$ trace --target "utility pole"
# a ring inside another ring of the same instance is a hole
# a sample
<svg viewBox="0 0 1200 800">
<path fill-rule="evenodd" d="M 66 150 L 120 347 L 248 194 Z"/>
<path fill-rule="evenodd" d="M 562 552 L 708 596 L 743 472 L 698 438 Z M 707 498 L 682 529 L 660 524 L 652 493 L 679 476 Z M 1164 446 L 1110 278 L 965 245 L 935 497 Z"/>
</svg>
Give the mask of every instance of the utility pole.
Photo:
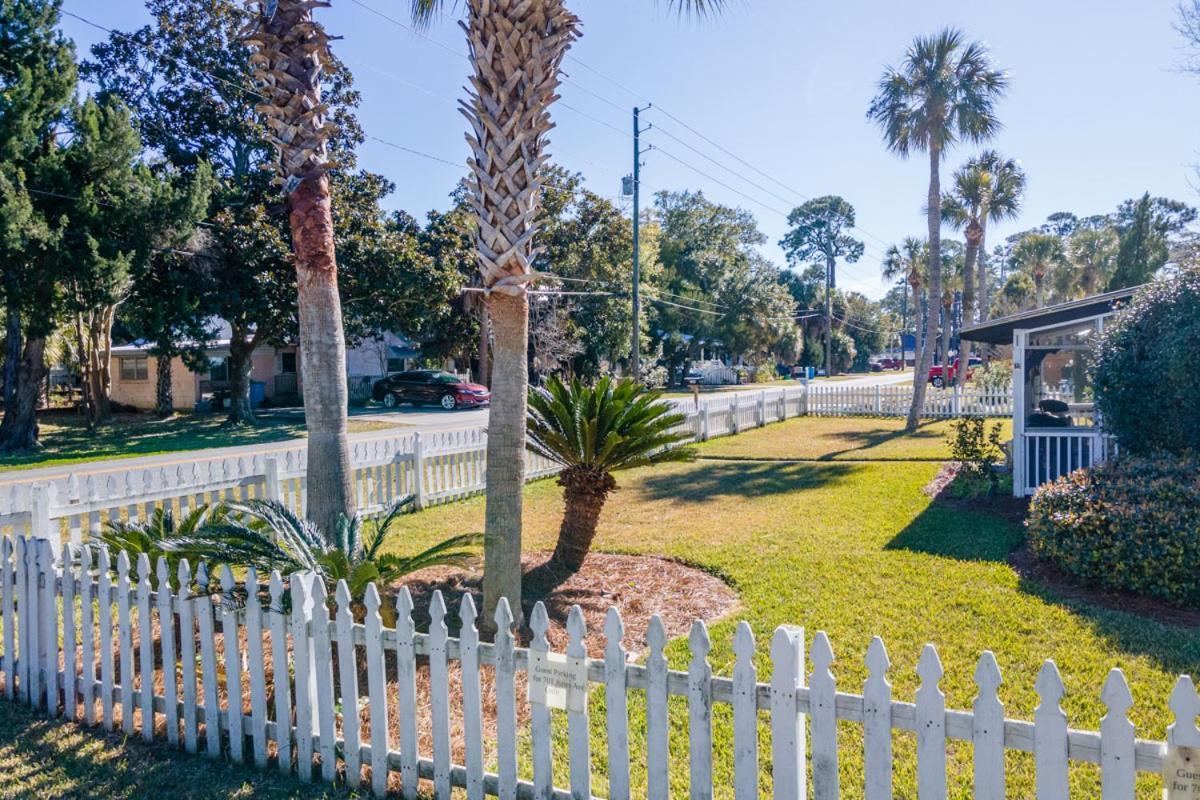
<svg viewBox="0 0 1200 800">
<path fill-rule="evenodd" d="M 641 380 L 640 356 L 640 317 L 641 313 L 640 294 L 640 249 L 639 245 L 640 221 L 640 208 L 639 201 L 641 156 L 654 147 L 652 145 L 643 151 L 640 146 L 640 134 L 652 128 L 652 123 L 643 130 L 640 126 L 640 112 L 653 107 L 649 104 L 644 108 L 633 107 L 633 169 L 632 192 L 633 253 L 632 276 L 632 335 L 630 364 L 632 376 L 635 381 Z"/>
<path fill-rule="evenodd" d="M 833 331 L 832 320 L 832 290 L 834 282 L 835 258 L 827 255 L 827 268 L 825 302 L 826 330 L 826 356 L 825 360 L 826 368 L 826 379 L 832 378 L 833 374 L 832 365 L 832 337 Z"/>
</svg>

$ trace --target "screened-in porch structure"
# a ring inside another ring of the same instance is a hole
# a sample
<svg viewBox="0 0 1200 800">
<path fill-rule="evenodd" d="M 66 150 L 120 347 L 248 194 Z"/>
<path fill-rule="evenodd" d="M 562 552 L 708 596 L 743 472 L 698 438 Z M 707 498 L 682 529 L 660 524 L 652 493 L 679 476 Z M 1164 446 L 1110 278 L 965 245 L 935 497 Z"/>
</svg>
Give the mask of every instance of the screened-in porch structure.
<svg viewBox="0 0 1200 800">
<path fill-rule="evenodd" d="M 1043 484 L 1079 468 L 1092 466 L 1108 457 L 1116 443 L 1103 430 L 1095 410 L 1094 397 L 1088 369 L 1093 359 L 1093 339 L 1116 310 L 1132 296 L 1137 287 L 995 319 L 962 330 L 962 339 L 993 345 L 1012 345 L 1013 355 L 1013 432 L 1012 453 L 1015 496 L 1028 496 Z"/>
</svg>

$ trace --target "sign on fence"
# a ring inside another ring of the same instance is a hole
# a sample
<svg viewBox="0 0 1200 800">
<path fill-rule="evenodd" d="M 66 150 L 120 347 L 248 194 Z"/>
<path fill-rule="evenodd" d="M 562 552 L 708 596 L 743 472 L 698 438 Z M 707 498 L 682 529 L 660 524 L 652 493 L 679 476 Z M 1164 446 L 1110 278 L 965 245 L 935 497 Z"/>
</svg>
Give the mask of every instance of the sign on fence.
<svg viewBox="0 0 1200 800">
<path fill-rule="evenodd" d="M 587 663 L 586 658 L 572 657 L 568 655 L 531 650 L 528 671 L 528 702 L 547 707 L 583 713 L 587 711 L 588 690 Z"/>
</svg>

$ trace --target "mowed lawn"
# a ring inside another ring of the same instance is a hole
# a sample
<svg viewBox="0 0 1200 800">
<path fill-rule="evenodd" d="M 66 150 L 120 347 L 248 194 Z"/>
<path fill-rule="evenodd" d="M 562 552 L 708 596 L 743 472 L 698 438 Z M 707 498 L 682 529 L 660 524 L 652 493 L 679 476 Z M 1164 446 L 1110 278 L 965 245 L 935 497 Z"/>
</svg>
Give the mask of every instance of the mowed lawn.
<svg viewBox="0 0 1200 800">
<path fill-rule="evenodd" d="M 1062 599 L 1044 587 L 1023 581 L 1006 562 L 1006 555 L 1022 541 L 1022 525 L 1001 515 L 934 501 L 921 490 L 940 470 L 937 461 L 868 460 L 946 458 L 945 424 L 927 425 L 914 436 L 898 435 L 899 422 L 870 419 L 802 419 L 702 445 L 703 460 L 620 474 L 621 488 L 604 511 L 595 547 L 603 551 L 675 556 L 729 577 L 743 602 L 736 617 L 750 621 L 758 642 L 760 681 L 769 678 L 768 642 L 776 625 L 803 624 L 809 644 L 817 629 L 829 633 L 837 659 L 833 668 L 840 689 L 859 692 L 866 675 L 863 659 L 872 635 L 883 636 L 893 665 L 889 676 L 897 699 L 912 701 L 918 682 L 915 670 L 922 645 L 936 644 L 946 672 L 941 685 L 950 708 L 969 709 L 976 693 L 972 678 L 981 651 L 993 650 L 1003 672 L 1002 698 L 1009 716 L 1030 719 L 1038 701 L 1033 687 L 1044 658 L 1055 659 L 1068 689 L 1063 704 L 1073 727 L 1096 729 L 1104 710 L 1098 696 L 1110 667 L 1123 668 L 1136 701 L 1131 716 L 1141 737 L 1162 738 L 1170 721 L 1166 703 L 1177 674 L 1200 668 L 1200 632 Z M 400 525 L 411 546 L 450 534 L 482 529 L 484 503 L 477 498 L 406 516 Z M 562 509 L 560 489 L 549 479 L 532 485 L 526 491 L 525 532 L 527 549 L 552 547 Z M 846 722 L 839 727 L 843 797 L 862 797 L 861 727 Z M 686 706 L 678 699 L 672 709 L 672 797 L 688 794 Z M 717 796 L 732 796 L 731 714 L 721 706 L 715 716 Z M 915 797 L 915 736 L 895 734 L 896 797 Z M 971 797 L 971 747 L 965 743 L 950 744 L 950 797 Z M 734 618 L 711 625 L 715 673 L 731 675 Z M 1009 797 L 1034 795 L 1032 756 L 1010 753 Z M 644 722 L 637 692 L 631 703 L 636 794 L 644 793 Z M 593 759 L 597 775 L 604 775 L 602 691 L 593 700 Z M 1081 766 L 1072 771 L 1075 797 L 1099 797 L 1098 769 Z M 764 721 L 759 734 L 764 787 L 769 786 L 769 730 Z M 686 669 L 687 642 L 676 639 L 670 646 L 672 668 Z M 1139 797 L 1158 797 L 1162 785 L 1149 775 L 1139 784 Z"/>
<path fill-rule="evenodd" d="M 161 420 L 149 414 L 134 415 L 118 415 L 113 422 L 90 432 L 81 421 L 74 418 L 45 417 L 40 422 L 40 448 L 26 452 L 0 456 L 0 471 L 13 470 L 94 461 L 119 459 L 212 448 L 284 442 L 305 436 L 304 421 L 293 416 L 264 416 L 254 425 L 228 426 L 222 414 L 204 415 L 181 414 Z M 348 427 L 351 433 L 396 428 L 396 424 L 351 417 Z"/>
</svg>

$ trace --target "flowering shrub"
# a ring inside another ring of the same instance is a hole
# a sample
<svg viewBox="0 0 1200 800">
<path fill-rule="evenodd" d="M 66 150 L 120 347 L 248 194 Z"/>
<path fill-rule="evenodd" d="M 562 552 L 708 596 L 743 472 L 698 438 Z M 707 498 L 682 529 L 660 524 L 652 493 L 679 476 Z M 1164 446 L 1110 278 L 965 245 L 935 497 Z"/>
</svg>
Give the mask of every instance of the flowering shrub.
<svg viewBox="0 0 1200 800">
<path fill-rule="evenodd" d="M 1193 607 L 1200 607 L 1200 458 L 1159 455 L 1152 457 L 1123 457 L 1089 470 L 1079 470 L 1039 489 L 1032 502 L 1027 525 L 1033 552 L 1085 582 L 1109 589 L 1125 590 Z"/>
</svg>

